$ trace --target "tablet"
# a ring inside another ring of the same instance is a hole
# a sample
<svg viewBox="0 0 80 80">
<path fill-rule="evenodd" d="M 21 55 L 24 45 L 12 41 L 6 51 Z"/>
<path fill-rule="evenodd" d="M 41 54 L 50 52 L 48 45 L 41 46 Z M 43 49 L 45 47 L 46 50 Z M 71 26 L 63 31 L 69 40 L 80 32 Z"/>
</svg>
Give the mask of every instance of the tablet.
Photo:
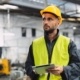
<svg viewBox="0 0 80 80">
<path fill-rule="evenodd" d="M 47 73 L 46 70 L 46 69 L 55 67 L 55 65 L 53 64 L 47 64 L 49 65 L 44 65 L 36 66 L 32 66 L 33 70 L 35 70 L 37 74 L 43 74 Z"/>
</svg>

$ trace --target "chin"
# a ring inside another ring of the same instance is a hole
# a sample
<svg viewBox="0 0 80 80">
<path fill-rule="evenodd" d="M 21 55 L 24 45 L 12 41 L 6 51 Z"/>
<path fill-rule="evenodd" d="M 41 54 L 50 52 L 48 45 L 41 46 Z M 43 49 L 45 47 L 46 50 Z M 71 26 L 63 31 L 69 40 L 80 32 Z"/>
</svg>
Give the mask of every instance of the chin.
<svg viewBox="0 0 80 80">
<path fill-rule="evenodd" d="M 44 30 L 46 34 L 50 34 L 54 32 L 54 29 L 50 30 Z"/>
</svg>

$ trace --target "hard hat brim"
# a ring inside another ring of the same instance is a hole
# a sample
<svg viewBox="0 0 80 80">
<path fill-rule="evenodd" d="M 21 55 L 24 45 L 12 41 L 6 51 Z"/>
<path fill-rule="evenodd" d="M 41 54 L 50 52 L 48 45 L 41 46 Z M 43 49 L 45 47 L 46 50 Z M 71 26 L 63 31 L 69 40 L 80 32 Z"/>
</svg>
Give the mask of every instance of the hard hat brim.
<svg viewBox="0 0 80 80">
<path fill-rule="evenodd" d="M 52 12 L 45 10 L 41 10 L 40 13 L 41 15 L 46 12 L 52 13 Z"/>
</svg>

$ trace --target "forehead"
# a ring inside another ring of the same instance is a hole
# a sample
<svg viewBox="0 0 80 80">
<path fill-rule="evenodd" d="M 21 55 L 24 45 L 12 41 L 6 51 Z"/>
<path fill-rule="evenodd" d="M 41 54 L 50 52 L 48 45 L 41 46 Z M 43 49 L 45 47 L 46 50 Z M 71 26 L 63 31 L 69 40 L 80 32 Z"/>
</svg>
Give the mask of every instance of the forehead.
<svg viewBox="0 0 80 80">
<path fill-rule="evenodd" d="M 54 14 L 48 13 L 43 13 L 42 17 L 48 17 L 55 18 L 56 16 Z"/>
</svg>

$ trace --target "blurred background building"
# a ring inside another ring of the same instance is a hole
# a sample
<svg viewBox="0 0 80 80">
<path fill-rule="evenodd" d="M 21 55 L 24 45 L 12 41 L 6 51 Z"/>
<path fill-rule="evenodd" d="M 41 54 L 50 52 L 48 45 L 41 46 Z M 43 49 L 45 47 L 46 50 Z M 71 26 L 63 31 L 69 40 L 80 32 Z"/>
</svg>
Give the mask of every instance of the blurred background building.
<svg viewBox="0 0 80 80">
<path fill-rule="evenodd" d="M 0 0 L 0 54 L 1 58 L 6 58 L 12 61 L 10 62 L 13 63 L 25 63 L 25 61 L 27 57 L 29 47 L 32 42 L 32 40 L 43 35 L 42 19 L 40 14 L 39 11 L 45 7 L 51 4 L 55 4 L 57 6 L 61 9 L 62 16 L 63 18 L 63 23 L 60 25 L 59 30 L 60 28 L 60 33 L 64 35 L 70 37 L 76 44 L 79 51 L 80 49 L 80 1 L 78 0 Z"/>
</svg>

